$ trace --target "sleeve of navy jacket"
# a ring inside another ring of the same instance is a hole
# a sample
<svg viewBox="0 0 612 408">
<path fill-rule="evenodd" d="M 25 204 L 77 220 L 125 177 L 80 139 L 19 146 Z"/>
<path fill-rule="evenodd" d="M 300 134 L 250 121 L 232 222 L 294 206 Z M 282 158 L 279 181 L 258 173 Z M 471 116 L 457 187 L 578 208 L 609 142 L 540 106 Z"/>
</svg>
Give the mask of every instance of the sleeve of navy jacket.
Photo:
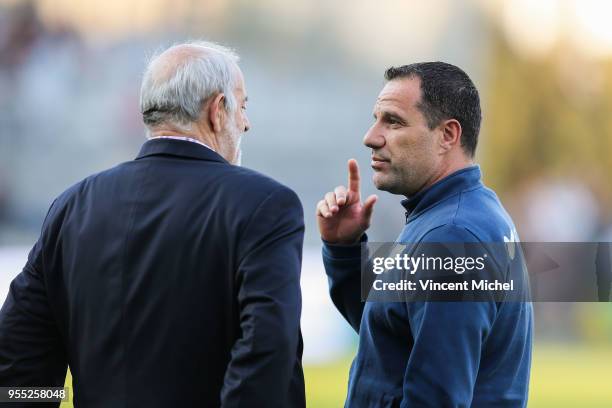
<svg viewBox="0 0 612 408">
<path fill-rule="evenodd" d="M 240 314 L 240 327 L 241 335 L 233 347 L 221 395 L 222 407 L 278 407 L 293 406 L 290 401 L 296 396 L 289 395 L 289 384 L 296 369 L 296 349 L 301 353 L 301 339 L 299 326 L 301 307 L 300 283 L 301 253 L 304 229 L 302 208 L 298 198 L 292 191 L 283 187 L 270 194 L 252 215 L 251 220 L 243 233 L 250 238 L 243 240 L 238 251 L 239 263 L 236 281 Z M 269 390 L 279 390 L 272 394 Z"/>
<path fill-rule="evenodd" d="M 328 243 L 324 241 L 323 246 L 322 253 L 324 265 L 328 278 L 331 299 L 338 310 L 357 333 L 359 333 L 364 304 L 360 298 L 360 281 L 361 244 L 349 245 L 336 245 Z M 361 242 L 367 242 L 367 237 L 365 233 L 362 237 Z"/>
<path fill-rule="evenodd" d="M 54 232 L 57 215 L 53 204 L 43 224 L 41 235 L 29 254 L 27 262 L 22 271 L 11 283 L 8 295 L 0 313 L 0 386 L 49 386 L 58 387 L 64 385 L 67 367 L 67 360 L 63 347 L 54 312 L 51 307 L 47 296 L 43 262 L 45 249 Z M 49 403 L 45 406 L 59 406 L 59 403 Z"/>
</svg>

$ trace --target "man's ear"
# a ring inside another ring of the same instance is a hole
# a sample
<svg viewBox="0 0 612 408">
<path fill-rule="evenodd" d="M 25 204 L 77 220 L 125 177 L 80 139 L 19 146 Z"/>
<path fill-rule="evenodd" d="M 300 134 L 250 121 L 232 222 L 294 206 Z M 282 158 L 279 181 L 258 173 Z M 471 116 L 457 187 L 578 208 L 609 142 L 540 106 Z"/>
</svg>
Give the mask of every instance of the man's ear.
<svg viewBox="0 0 612 408">
<path fill-rule="evenodd" d="M 220 93 L 211 100 L 208 111 L 208 117 L 212 130 L 216 133 L 221 132 L 222 128 L 223 119 L 225 114 L 225 107 L 224 105 L 225 101 L 225 97 L 223 93 Z"/>
<path fill-rule="evenodd" d="M 460 145 L 461 141 L 462 130 L 461 125 L 456 119 L 450 119 L 442 122 L 441 126 L 442 136 L 440 140 L 440 145 L 444 151 L 449 151 L 456 145 Z"/>
</svg>

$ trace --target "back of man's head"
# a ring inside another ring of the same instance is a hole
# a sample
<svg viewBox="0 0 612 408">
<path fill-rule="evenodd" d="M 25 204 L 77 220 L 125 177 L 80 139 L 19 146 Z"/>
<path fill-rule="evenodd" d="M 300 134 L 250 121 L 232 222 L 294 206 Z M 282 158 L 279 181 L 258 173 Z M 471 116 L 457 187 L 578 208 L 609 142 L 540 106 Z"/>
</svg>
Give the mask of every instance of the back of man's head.
<svg viewBox="0 0 612 408">
<path fill-rule="evenodd" d="M 421 62 L 387 69 L 385 73 L 385 79 L 389 81 L 404 78 L 420 78 L 421 98 L 418 107 L 424 115 L 431 130 L 446 119 L 455 119 L 460 123 L 462 131 L 461 138 L 461 145 L 467 156 L 473 157 L 476 149 L 482 116 L 478 91 L 468 75 L 462 70 L 454 65 L 442 62 Z"/>
<path fill-rule="evenodd" d="M 211 42 L 199 41 L 175 45 L 153 56 L 148 64 L 142 81 L 140 97 L 140 110 L 143 116 L 143 121 L 149 130 L 160 125 L 171 125 L 177 128 L 189 130 L 192 124 L 198 121 L 204 103 L 213 96 L 220 93 L 225 94 L 225 107 L 230 112 L 237 110 L 237 102 L 232 91 L 236 81 L 239 57 L 230 49 Z"/>
</svg>

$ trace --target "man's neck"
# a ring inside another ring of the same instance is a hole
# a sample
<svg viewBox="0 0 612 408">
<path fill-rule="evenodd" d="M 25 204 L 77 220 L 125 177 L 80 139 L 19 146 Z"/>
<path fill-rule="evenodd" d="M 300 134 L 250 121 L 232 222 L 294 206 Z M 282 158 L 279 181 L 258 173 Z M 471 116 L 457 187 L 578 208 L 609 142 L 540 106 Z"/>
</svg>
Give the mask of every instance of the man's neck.
<svg viewBox="0 0 612 408">
<path fill-rule="evenodd" d="M 471 160 L 462 160 L 451 165 L 443 169 L 435 180 L 433 184 L 460 170 L 474 165 L 474 162 Z"/>
<path fill-rule="evenodd" d="M 406 195 L 407 199 L 425 190 L 435 184 L 441 180 L 454 173 L 467 167 L 473 166 L 475 162 L 471 159 L 465 159 L 463 160 L 458 160 L 448 165 L 443 167 L 433 174 L 431 178 L 415 193 L 411 195 Z"/>
<path fill-rule="evenodd" d="M 169 137 L 186 138 L 193 139 L 205 145 L 215 151 L 218 151 L 218 147 L 216 143 L 214 138 L 208 135 L 201 132 L 191 131 L 185 131 L 180 129 L 170 128 L 158 128 L 149 131 L 149 138 L 162 137 Z"/>
</svg>

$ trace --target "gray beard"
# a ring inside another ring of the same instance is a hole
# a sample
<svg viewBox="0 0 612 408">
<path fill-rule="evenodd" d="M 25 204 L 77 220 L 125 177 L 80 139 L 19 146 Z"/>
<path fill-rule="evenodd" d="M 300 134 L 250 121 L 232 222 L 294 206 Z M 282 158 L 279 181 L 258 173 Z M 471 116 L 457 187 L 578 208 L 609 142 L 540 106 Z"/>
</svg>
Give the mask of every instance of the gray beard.
<svg viewBox="0 0 612 408">
<path fill-rule="evenodd" d="M 239 166 L 241 166 L 242 161 L 242 157 L 241 142 L 242 139 L 240 137 L 238 140 L 237 148 L 237 152 L 235 161 L 234 165 Z"/>
<path fill-rule="evenodd" d="M 226 130 L 227 135 L 232 144 L 235 149 L 235 156 L 232 164 L 237 166 L 241 166 L 242 156 L 241 145 L 242 137 L 241 133 L 236 124 L 235 120 L 233 118 L 228 122 Z"/>
</svg>

